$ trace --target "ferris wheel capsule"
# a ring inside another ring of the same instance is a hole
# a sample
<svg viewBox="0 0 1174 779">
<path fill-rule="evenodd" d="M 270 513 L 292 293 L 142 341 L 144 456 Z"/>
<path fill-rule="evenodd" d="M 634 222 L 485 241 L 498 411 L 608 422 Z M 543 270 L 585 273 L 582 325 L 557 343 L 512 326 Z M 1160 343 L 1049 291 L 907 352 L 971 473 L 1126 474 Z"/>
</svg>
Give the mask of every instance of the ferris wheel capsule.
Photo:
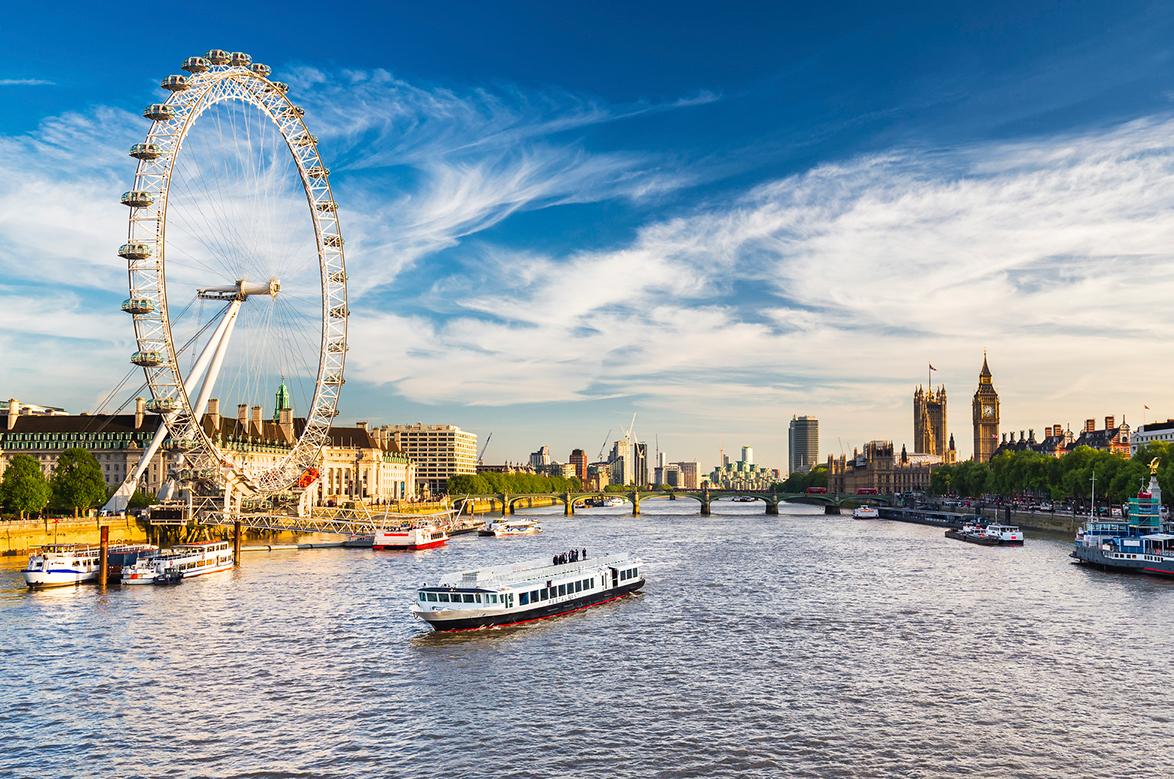
<svg viewBox="0 0 1174 779">
<path fill-rule="evenodd" d="M 205 58 L 214 65 L 224 65 L 228 63 L 230 58 L 229 53 L 223 50 L 215 49 L 207 51 Z"/>
<path fill-rule="evenodd" d="M 336 306 L 329 309 L 329 317 L 336 319 L 342 319 L 349 316 L 349 308 L 344 305 L 340 306 Z"/>
<path fill-rule="evenodd" d="M 133 145 L 130 149 L 129 153 L 131 157 L 141 160 L 154 160 L 161 156 L 161 151 L 157 145 L 150 143 L 139 143 Z"/>
<path fill-rule="evenodd" d="M 154 200 L 153 196 L 150 192 L 133 190 L 132 191 L 124 192 L 121 197 L 121 203 L 129 207 L 136 208 L 146 208 L 153 204 Z"/>
<path fill-rule="evenodd" d="M 119 246 L 118 255 L 129 260 L 141 260 L 151 257 L 151 246 L 144 242 L 132 241 Z"/>
<path fill-rule="evenodd" d="M 162 364 L 163 360 L 162 353 L 158 351 L 148 350 L 150 351 L 136 351 L 131 358 L 131 362 L 136 365 L 142 367 L 156 367 Z"/>
<path fill-rule="evenodd" d="M 178 408 L 178 403 L 174 397 L 162 397 L 158 398 L 153 398 L 147 401 L 145 405 L 146 410 L 152 413 L 161 414 L 166 414 L 175 412 Z"/>
<path fill-rule="evenodd" d="M 288 86 L 286 83 L 279 81 L 270 81 L 270 87 L 275 91 L 282 94 L 286 94 L 288 91 Z"/>
<path fill-rule="evenodd" d="M 190 88 L 187 77 L 180 75 L 170 75 L 161 81 L 161 87 L 173 92 L 183 91 Z"/>
<path fill-rule="evenodd" d="M 316 204 L 316 210 L 322 213 L 333 213 L 337 212 L 337 205 L 335 201 L 331 200 L 326 200 Z"/>
<path fill-rule="evenodd" d="M 254 73 L 262 77 L 268 77 L 273 70 L 267 65 L 259 63 L 254 63 L 250 66 L 250 70 Z"/>
<path fill-rule="evenodd" d="M 155 309 L 155 304 L 150 298 L 142 297 L 131 297 L 123 301 L 121 308 L 122 311 L 135 315 L 142 315 L 152 313 Z"/>
<path fill-rule="evenodd" d="M 340 284 L 344 284 L 347 280 L 347 275 L 345 271 L 335 271 L 329 274 L 328 278 L 331 283 Z"/>
<path fill-rule="evenodd" d="M 182 69 L 194 74 L 205 72 L 209 69 L 210 64 L 208 60 L 199 56 L 194 56 L 186 59 L 181 66 Z"/>
<path fill-rule="evenodd" d="M 318 141 L 317 137 L 311 134 L 307 134 L 296 137 L 293 141 L 294 145 L 300 148 L 316 145 Z"/>
<path fill-rule="evenodd" d="M 174 108 L 167 104 L 156 103 L 148 106 L 144 111 L 143 115 L 147 118 L 156 121 L 166 121 L 171 120 L 174 116 Z"/>
<path fill-rule="evenodd" d="M 306 172 L 308 177 L 315 179 L 323 179 L 329 176 L 329 169 L 319 165 L 308 168 Z"/>
<path fill-rule="evenodd" d="M 243 67 L 248 67 L 252 61 L 251 55 L 243 52 L 233 52 L 230 56 L 230 64 L 234 66 Z"/>
<path fill-rule="evenodd" d="M 341 248 L 343 245 L 343 239 L 340 235 L 334 234 L 328 234 L 323 236 L 323 241 L 324 245 L 334 248 Z"/>
</svg>

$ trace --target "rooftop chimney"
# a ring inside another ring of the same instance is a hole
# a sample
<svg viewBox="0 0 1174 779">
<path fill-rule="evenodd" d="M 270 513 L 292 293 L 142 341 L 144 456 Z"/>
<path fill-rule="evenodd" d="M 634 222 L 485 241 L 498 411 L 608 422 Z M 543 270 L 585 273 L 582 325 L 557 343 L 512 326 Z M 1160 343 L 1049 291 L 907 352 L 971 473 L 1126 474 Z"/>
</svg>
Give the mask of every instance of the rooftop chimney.
<svg viewBox="0 0 1174 779">
<path fill-rule="evenodd" d="M 144 421 L 145 409 L 145 399 L 142 397 L 136 397 L 135 404 L 135 421 L 134 425 L 136 430 L 141 430 Z"/>
<path fill-rule="evenodd" d="M 242 433 L 247 434 L 248 408 L 247 404 L 238 404 L 237 409 L 237 421 Z"/>
<path fill-rule="evenodd" d="M 1052 426 L 1046 426 L 1044 429 L 1044 435 L 1045 439 L 1053 436 L 1053 430 Z"/>
<path fill-rule="evenodd" d="M 1053 427 L 1054 435 L 1059 436 L 1063 434 L 1063 426 L 1059 423 L 1054 423 Z"/>
<path fill-rule="evenodd" d="M 1035 442 L 1034 429 L 1029 429 L 1029 440 Z"/>
<path fill-rule="evenodd" d="M 214 431 L 219 432 L 221 420 L 219 402 L 218 398 L 212 398 L 208 400 L 207 407 L 204 418 L 210 420 Z"/>
<path fill-rule="evenodd" d="M 263 430 L 262 423 L 262 407 L 258 405 L 251 408 L 251 433 L 258 437 L 262 437 Z"/>
<path fill-rule="evenodd" d="M 7 430 L 10 431 L 14 428 L 17 418 L 19 415 L 21 406 L 18 400 L 10 398 L 8 403 L 7 420 Z"/>
<path fill-rule="evenodd" d="M 289 408 L 284 408 L 279 410 L 279 416 L 278 421 L 283 437 L 287 443 L 291 444 L 295 441 L 293 421 L 293 411 Z"/>
<path fill-rule="evenodd" d="M 1115 422 L 1115 416 L 1105 416 L 1105 430 L 1111 430 L 1116 427 Z"/>
<path fill-rule="evenodd" d="M 1095 419 L 1086 419 L 1085 424 L 1084 432 L 1089 433 L 1093 432 L 1095 429 Z"/>
<path fill-rule="evenodd" d="M 367 421 L 357 421 L 356 426 L 358 429 L 366 431 L 368 429 L 368 425 Z"/>
</svg>

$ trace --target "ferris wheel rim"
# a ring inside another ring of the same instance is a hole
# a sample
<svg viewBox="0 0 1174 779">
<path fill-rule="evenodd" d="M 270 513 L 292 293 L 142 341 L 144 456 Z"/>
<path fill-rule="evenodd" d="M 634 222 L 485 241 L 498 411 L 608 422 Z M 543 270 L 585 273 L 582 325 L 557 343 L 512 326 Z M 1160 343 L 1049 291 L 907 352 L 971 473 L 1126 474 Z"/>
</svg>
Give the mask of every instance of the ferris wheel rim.
<svg viewBox="0 0 1174 779">
<path fill-rule="evenodd" d="M 315 464 L 337 410 L 347 349 L 347 280 L 342 234 L 328 174 L 300 108 L 289 99 L 286 85 L 270 80 L 267 66 L 253 64 L 247 55 L 213 50 L 204 58 L 195 56 L 183 63 L 192 76 L 170 76 L 161 84 L 172 92 L 164 102 L 150 104 L 143 114 L 153 121 L 143 142 L 132 147 L 131 155 L 139 160 L 132 189 L 122 199 L 131 208 L 127 243 L 118 252 L 127 260 L 130 297 L 123 308 L 133 315 L 137 348 L 136 356 L 166 354 L 157 364 L 143 364 L 154 409 L 161 414 L 175 445 L 188 457 L 198 478 L 219 488 L 227 483 L 257 498 L 292 489 L 303 472 Z M 256 470 L 234 460 L 228 451 L 210 437 L 197 416 L 179 364 L 167 297 L 167 216 L 175 167 L 190 131 L 204 113 L 215 106 L 235 99 L 252 105 L 274 124 L 293 160 L 310 210 L 321 288 L 321 326 L 313 396 L 302 427 L 287 452 L 274 465 Z"/>
</svg>

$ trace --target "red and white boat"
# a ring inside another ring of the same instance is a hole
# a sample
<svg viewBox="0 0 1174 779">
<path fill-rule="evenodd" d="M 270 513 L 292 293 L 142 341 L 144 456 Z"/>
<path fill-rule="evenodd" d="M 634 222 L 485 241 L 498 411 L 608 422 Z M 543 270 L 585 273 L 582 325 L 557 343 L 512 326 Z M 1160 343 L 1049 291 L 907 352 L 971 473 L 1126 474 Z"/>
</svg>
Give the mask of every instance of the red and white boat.
<svg viewBox="0 0 1174 779">
<path fill-rule="evenodd" d="M 445 544 L 449 538 L 448 533 L 430 524 L 375 531 L 371 548 L 375 550 L 420 550 L 438 547 Z"/>
</svg>

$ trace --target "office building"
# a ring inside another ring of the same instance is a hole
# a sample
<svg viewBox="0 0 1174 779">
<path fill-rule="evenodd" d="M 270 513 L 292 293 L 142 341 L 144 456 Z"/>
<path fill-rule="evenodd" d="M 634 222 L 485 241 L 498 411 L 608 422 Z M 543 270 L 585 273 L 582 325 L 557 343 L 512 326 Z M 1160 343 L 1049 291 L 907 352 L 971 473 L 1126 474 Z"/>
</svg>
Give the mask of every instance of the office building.
<svg viewBox="0 0 1174 779">
<path fill-rule="evenodd" d="M 818 463 L 819 450 L 818 419 L 808 416 L 794 416 L 789 424 L 788 435 L 789 460 L 788 467 L 789 473 L 807 472 Z"/>
</svg>

